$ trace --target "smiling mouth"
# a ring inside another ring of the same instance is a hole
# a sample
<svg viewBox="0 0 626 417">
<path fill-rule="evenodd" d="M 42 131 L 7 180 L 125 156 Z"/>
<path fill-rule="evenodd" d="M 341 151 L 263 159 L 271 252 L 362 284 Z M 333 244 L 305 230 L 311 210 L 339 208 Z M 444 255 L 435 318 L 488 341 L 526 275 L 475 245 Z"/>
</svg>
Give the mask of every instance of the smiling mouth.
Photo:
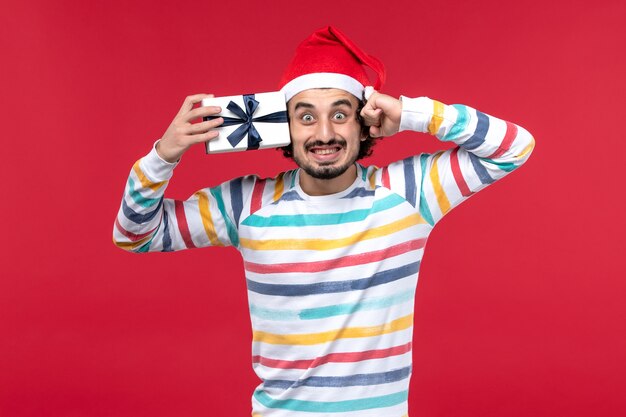
<svg viewBox="0 0 626 417">
<path fill-rule="evenodd" d="M 327 159 L 340 152 L 347 145 L 345 141 L 336 139 L 333 139 L 328 142 L 316 141 L 314 143 L 310 143 L 307 147 L 307 151 L 310 152 L 317 157 L 321 157 Z"/>
<path fill-rule="evenodd" d="M 339 147 L 334 147 L 332 148 L 325 148 L 319 149 L 317 148 L 311 149 L 311 153 L 312 152 L 317 155 L 326 155 L 333 154 L 339 152 L 341 148 Z"/>
</svg>

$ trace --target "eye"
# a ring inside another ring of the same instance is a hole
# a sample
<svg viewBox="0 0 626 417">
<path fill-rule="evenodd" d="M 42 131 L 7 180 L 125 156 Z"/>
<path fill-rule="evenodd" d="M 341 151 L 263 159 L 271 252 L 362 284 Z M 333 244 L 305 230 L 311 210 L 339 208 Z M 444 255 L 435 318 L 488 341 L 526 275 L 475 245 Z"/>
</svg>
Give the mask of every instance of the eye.
<svg viewBox="0 0 626 417">
<path fill-rule="evenodd" d="M 302 115 L 300 118 L 304 123 L 310 123 L 314 121 L 314 119 L 312 115 L 307 113 L 307 114 Z"/>
<path fill-rule="evenodd" d="M 338 112 L 333 115 L 333 118 L 336 120 L 342 120 L 346 119 L 346 115 L 344 113 Z"/>
</svg>

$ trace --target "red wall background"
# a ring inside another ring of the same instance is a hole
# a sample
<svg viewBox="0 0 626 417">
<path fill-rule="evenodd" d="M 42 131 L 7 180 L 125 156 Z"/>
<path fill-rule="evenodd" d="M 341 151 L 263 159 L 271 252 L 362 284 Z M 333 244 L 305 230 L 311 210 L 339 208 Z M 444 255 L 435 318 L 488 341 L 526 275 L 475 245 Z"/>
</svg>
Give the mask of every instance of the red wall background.
<svg viewBox="0 0 626 417">
<path fill-rule="evenodd" d="M 429 241 L 417 293 L 414 364 L 410 395 L 411 417 L 460 416 L 626 416 L 626 292 L 624 196 L 624 121 L 626 89 L 626 4 L 622 0 L 572 1 L 421 1 L 210 2 L 141 2 L 3 1 L 0 13 L 2 185 L 0 259 L 0 415 L 11 417 L 49 416 L 78 417 L 248 416 L 252 390 L 258 383 L 250 365 L 250 329 L 243 272 L 238 253 L 232 249 L 206 249 L 169 254 L 129 255 L 111 244 L 112 225 L 130 167 L 166 129 L 186 95 L 203 92 L 225 95 L 273 90 L 296 45 L 312 31 L 331 22 L 388 66 L 388 94 L 425 95 L 449 103 L 463 103 L 527 127 L 538 143 L 528 165 L 458 207 L 439 224 Z M 199 146 L 184 157 L 167 192 L 170 197 L 185 198 L 197 189 L 250 172 L 268 176 L 293 165 L 273 150 L 206 157 Z M 425 135 L 404 133 L 380 143 L 368 163 L 381 165 L 417 152 L 435 150 L 441 145 Z"/>
</svg>

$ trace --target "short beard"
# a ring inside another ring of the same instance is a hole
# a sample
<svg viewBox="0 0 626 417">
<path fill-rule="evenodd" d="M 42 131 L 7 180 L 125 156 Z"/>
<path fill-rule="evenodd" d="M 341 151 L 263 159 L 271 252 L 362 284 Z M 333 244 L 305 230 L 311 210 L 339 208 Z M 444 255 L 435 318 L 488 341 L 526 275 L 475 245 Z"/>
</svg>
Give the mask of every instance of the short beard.
<svg viewBox="0 0 626 417">
<path fill-rule="evenodd" d="M 340 176 L 348 170 L 356 161 L 358 154 L 357 152 L 352 160 L 348 161 L 344 165 L 336 167 L 330 166 L 326 166 L 322 163 L 319 168 L 315 168 L 309 165 L 305 165 L 294 153 L 293 157 L 297 165 L 313 178 L 325 180 L 333 179 Z M 341 139 L 333 139 L 328 142 L 317 141 L 309 144 L 304 148 L 307 153 L 312 147 L 328 145 L 338 145 L 345 149 L 347 145 L 346 141 Z"/>
<path fill-rule="evenodd" d="M 351 163 L 344 166 L 336 167 L 322 167 L 315 169 L 309 166 L 300 166 L 304 171 L 312 177 L 317 179 L 328 180 L 338 177 L 347 171 L 352 165 Z"/>
</svg>

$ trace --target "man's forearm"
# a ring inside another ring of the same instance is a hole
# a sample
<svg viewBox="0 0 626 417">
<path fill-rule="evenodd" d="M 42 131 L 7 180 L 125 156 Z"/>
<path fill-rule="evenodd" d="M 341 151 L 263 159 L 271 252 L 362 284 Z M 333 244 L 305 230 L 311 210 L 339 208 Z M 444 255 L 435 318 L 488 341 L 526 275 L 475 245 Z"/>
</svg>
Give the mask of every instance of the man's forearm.
<svg viewBox="0 0 626 417">
<path fill-rule="evenodd" d="M 517 125 L 486 114 L 464 105 L 447 105 L 426 97 L 414 98 L 402 97 L 403 109 L 400 130 L 412 130 L 431 134 L 443 141 L 451 141 L 476 156 L 495 164 L 512 164 L 516 167 L 524 163 L 530 154 L 534 146 L 534 140 L 528 131 Z"/>
<path fill-rule="evenodd" d="M 153 148 L 149 154 L 135 163 L 131 169 L 120 208 L 115 223 L 113 233 L 113 240 L 116 245 L 124 250 L 140 252 L 148 248 L 151 242 L 159 232 L 163 222 L 164 200 L 163 196 L 176 164 L 169 163 L 161 159 Z"/>
</svg>

